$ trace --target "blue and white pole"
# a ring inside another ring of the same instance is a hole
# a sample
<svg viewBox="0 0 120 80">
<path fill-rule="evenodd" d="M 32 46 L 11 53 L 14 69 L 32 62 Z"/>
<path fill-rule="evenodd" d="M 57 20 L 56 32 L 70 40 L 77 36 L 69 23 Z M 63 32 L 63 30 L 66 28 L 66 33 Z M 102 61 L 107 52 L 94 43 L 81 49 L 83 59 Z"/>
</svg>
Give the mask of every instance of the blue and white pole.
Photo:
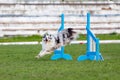
<svg viewBox="0 0 120 80">
<path fill-rule="evenodd" d="M 64 60 L 72 60 L 72 56 L 68 54 L 64 53 L 64 46 L 62 46 L 58 49 L 54 50 L 54 54 L 51 58 L 51 60 L 66 59 Z M 58 30 L 59 33 L 61 31 L 64 30 L 64 14 L 61 14 L 61 25 L 59 29 Z"/>
<path fill-rule="evenodd" d="M 77 59 L 78 61 L 91 60 L 97 60 L 95 61 L 102 60 L 103 61 L 104 60 L 100 52 L 99 51 L 99 39 L 95 37 L 95 36 L 90 29 L 90 13 L 87 13 L 87 23 L 86 27 L 87 35 L 87 39 L 86 50 L 86 54 L 84 55 L 79 56 Z M 94 48 L 95 48 L 95 49 L 94 50 Z"/>
</svg>

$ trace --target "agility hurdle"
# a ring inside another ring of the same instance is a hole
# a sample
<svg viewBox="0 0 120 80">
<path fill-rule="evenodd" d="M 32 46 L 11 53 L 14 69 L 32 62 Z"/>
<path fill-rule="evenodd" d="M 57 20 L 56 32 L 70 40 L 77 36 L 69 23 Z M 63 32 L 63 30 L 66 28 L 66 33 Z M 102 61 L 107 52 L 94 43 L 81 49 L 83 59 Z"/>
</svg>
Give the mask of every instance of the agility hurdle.
<svg viewBox="0 0 120 80">
<path fill-rule="evenodd" d="M 87 23 L 86 27 L 87 35 L 87 41 L 86 46 L 87 44 L 86 49 L 86 54 L 84 55 L 79 56 L 77 59 L 78 61 L 91 60 L 97 60 L 95 61 L 102 60 L 103 61 L 104 60 L 100 52 L 99 51 L 99 39 L 97 38 L 96 37 L 92 32 L 90 28 L 90 13 L 87 13 Z M 64 53 L 64 46 L 63 46 L 58 49 L 54 50 L 54 54 L 51 58 L 51 60 L 65 59 L 66 60 L 72 60 L 72 56 L 68 54 Z M 59 29 L 58 28 L 58 32 L 64 30 L 64 14 L 62 14 L 61 17 L 61 25 Z"/>
<path fill-rule="evenodd" d="M 90 13 L 87 13 L 87 23 L 86 27 L 87 35 L 87 41 L 86 46 L 87 44 L 86 49 L 86 54 L 84 55 L 79 56 L 77 59 L 78 61 L 91 60 L 97 60 L 95 61 L 102 60 L 103 61 L 104 60 L 100 52 L 99 51 L 99 39 L 97 38 L 96 37 L 92 32 L 90 28 Z"/>
<path fill-rule="evenodd" d="M 63 46 L 58 49 L 54 50 L 54 53 L 52 57 L 51 56 L 51 60 L 66 59 L 64 60 L 72 60 L 72 56 L 68 54 L 64 53 L 64 46 Z M 58 30 L 59 33 L 61 31 L 64 30 L 64 14 L 61 14 L 61 25 L 59 29 Z"/>
</svg>

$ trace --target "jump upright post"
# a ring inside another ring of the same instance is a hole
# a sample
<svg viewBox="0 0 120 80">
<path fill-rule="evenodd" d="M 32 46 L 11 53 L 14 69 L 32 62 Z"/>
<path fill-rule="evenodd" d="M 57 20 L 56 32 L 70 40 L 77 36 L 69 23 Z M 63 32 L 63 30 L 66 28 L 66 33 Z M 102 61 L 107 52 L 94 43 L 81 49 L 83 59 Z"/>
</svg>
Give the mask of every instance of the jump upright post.
<svg viewBox="0 0 120 80">
<path fill-rule="evenodd" d="M 99 51 L 99 39 L 97 38 L 96 37 L 92 32 L 90 28 L 90 13 L 87 13 L 87 23 L 86 27 L 87 35 L 87 39 L 86 50 L 86 54 L 84 55 L 79 56 L 77 59 L 78 61 L 89 60 L 96 60 L 96 61 L 100 60 L 104 60 L 100 52 Z"/>
<path fill-rule="evenodd" d="M 54 50 L 54 54 L 51 58 L 51 60 L 66 59 L 64 60 L 72 60 L 72 59 L 71 55 L 64 53 L 64 46 L 63 46 L 58 49 Z M 59 29 L 58 30 L 59 33 L 61 31 L 64 30 L 64 14 L 61 14 L 61 25 Z"/>
</svg>

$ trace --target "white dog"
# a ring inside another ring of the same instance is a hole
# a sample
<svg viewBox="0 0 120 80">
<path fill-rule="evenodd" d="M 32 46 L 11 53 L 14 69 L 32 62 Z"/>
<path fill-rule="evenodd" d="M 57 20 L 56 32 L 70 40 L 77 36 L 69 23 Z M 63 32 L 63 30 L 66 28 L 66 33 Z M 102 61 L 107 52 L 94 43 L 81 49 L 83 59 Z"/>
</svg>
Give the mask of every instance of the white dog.
<svg viewBox="0 0 120 80">
<path fill-rule="evenodd" d="M 38 58 L 42 57 L 47 54 L 51 54 L 54 50 L 60 48 L 58 47 L 64 46 L 68 44 L 73 40 L 77 38 L 77 32 L 74 31 L 73 28 L 67 28 L 69 29 L 65 29 L 59 32 L 55 35 L 49 34 L 48 33 L 44 34 L 43 38 L 42 39 L 42 49 L 38 55 L 35 57 Z"/>
</svg>

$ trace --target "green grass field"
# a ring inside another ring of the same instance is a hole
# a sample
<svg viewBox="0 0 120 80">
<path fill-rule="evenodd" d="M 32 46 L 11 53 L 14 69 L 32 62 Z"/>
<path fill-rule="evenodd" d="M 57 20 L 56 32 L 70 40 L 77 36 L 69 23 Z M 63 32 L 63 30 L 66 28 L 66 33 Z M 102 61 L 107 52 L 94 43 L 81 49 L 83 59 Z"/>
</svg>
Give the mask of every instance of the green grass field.
<svg viewBox="0 0 120 80">
<path fill-rule="evenodd" d="M 65 51 L 66 53 L 70 53 L 72 55 L 73 59 L 72 61 L 61 60 L 53 61 L 50 60 L 51 55 L 47 55 L 44 57 L 38 60 L 34 58 L 39 52 L 41 48 L 41 46 L 39 45 L 10 45 L 4 46 L 6 45 L 0 45 L 0 80 L 119 80 L 120 76 L 120 44 L 101 44 L 101 48 L 100 46 L 101 52 L 105 60 L 103 61 L 88 61 L 78 62 L 76 59 L 79 55 L 84 54 L 85 54 L 85 45 L 69 45 L 65 47 Z"/>
<path fill-rule="evenodd" d="M 8 37 L 4 37 L 0 38 L 0 42 L 25 42 L 32 41 L 36 41 L 40 42 L 42 40 L 42 36 L 38 35 L 33 35 L 31 36 L 18 36 Z M 110 33 L 112 34 L 98 34 L 95 36 L 101 40 L 120 40 L 120 34 L 114 33 Z M 80 34 L 80 37 L 76 40 L 86 40 L 86 35 Z"/>
</svg>

